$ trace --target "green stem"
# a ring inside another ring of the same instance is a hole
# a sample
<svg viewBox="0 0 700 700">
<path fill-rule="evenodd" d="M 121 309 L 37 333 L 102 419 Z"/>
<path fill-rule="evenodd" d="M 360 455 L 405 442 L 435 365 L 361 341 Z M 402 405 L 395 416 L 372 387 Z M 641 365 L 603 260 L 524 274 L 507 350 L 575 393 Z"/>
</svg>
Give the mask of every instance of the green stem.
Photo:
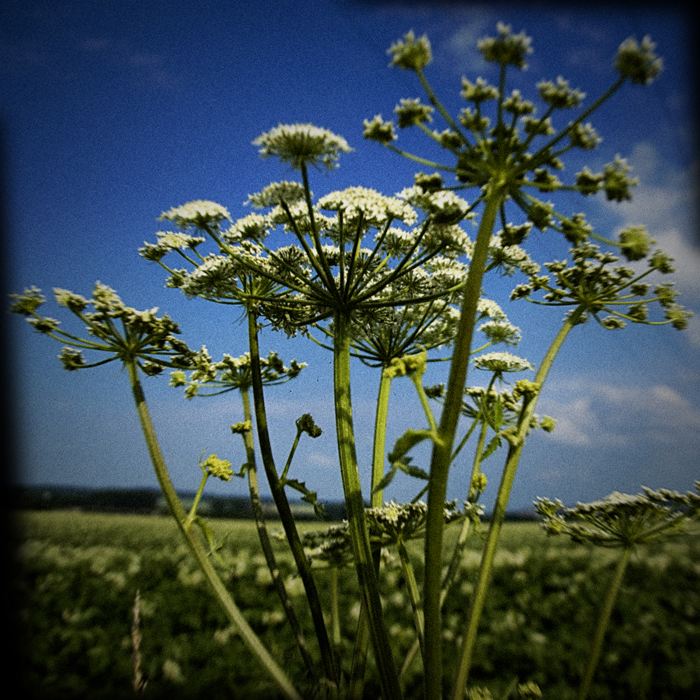
<svg viewBox="0 0 700 700">
<path fill-rule="evenodd" d="M 577 700 L 586 700 L 600 656 L 606 631 L 610 620 L 611 615 L 632 551 L 632 547 L 626 547 L 618 564 L 612 581 L 609 587 L 605 601 L 599 617 L 584 676 L 577 695 Z"/>
<path fill-rule="evenodd" d="M 350 533 L 355 565 L 362 597 L 368 612 L 370 634 L 384 700 L 396 700 L 402 696 L 392 655 L 390 641 L 384 622 L 376 571 L 374 565 L 365 513 L 356 453 L 350 391 L 350 319 L 343 311 L 335 314 L 334 353 L 334 393 L 338 450 Z"/>
<path fill-rule="evenodd" d="M 325 673 L 330 682 L 338 685 L 338 678 L 330 642 L 326 628 L 319 596 L 311 570 L 311 566 L 303 547 L 286 493 L 277 473 L 271 446 L 264 400 L 257 330 L 257 320 L 255 314 L 249 310 L 248 315 L 248 323 L 253 395 L 259 444 L 264 468 L 268 482 L 287 540 L 304 587 L 321 653 Z"/>
<path fill-rule="evenodd" d="M 372 489 L 370 499 L 371 507 L 381 508 L 383 504 L 383 490 L 377 490 L 377 486 L 384 476 L 384 471 L 386 444 L 386 431 L 389 401 L 392 377 L 382 371 L 380 380 L 375 419 L 373 450 L 372 475 L 371 480 Z"/>
<path fill-rule="evenodd" d="M 461 650 L 459 663 L 452 692 L 452 700 L 462 700 L 467 682 L 480 619 L 490 581 L 492 567 L 516 471 L 539 396 L 539 393 L 526 398 L 519 418 L 518 429 L 509 449 L 497 495 L 482 558 L 476 586 L 471 602 L 468 621 Z M 580 306 L 568 317 L 549 348 L 536 374 L 534 381 L 541 389 L 556 357 L 570 331 L 577 324 L 584 311 Z"/>
<path fill-rule="evenodd" d="M 135 361 L 124 362 L 128 373 L 139 419 L 152 463 L 162 492 L 168 506 L 180 530 L 214 594 L 229 619 L 234 625 L 249 649 L 278 685 L 286 697 L 292 700 L 303 700 L 281 667 L 276 663 L 243 616 L 240 610 L 221 581 L 208 556 L 201 541 L 191 529 L 186 526 L 187 514 L 182 506 L 172 483 L 157 439 L 138 374 L 138 369 Z"/>
<path fill-rule="evenodd" d="M 253 437 L 252 431 L 246 431 L 242 434 L 246 453 L 247 473 L 251 503 L 255 522 L 262 549 L 276 590 L 297 643 L 308 674 L 315 684 L 319 681 L 318 673 L 300 624 L 283 581 L 266 525 L 259 492 Z M 249 389 L 241 388 L 241 392 L 244 414 L 244 421 L 251 421 L 252 417 L 250 405 Z"/>
<path fill-rule="evenodd" d="M 446 497 L 448 476 L 456 430 L 462 407 L 463 390 L 465 385 L 483 275 L 488 256 L 488 248 L 496 219 L 504 194 L 500 187 L 491 186 L 487 192 L 485 209 L 483 213 L 464 290 L 460 321 L 451 364 L 445 402 L 438 431 L 439 439 L 434 444 L 431 460 L 426 527 L 425 548 L 424 614 L 425 624 L 425 695 L 428 700 L 439 700 L 442 696 L 442 630 L 440 604 L 444 518 L 444 505 Z"/>
<path fill-rule="evenodd" d="M 200 483 L 197 493 L 196 493 L 189 513 L 186 520 L 185 525 L 188 528 L 190 528 L 195 519 L 196 515 L 196 511 L 202 496 L 204 488 L 209 476 L 209 472 L 205 472 Z"/>
<path fill-rule="evenodd" d="M 379 387 L 375 420 L 371 484 L 370 507 L 381 508 L 383 504 L 383 491 L 376 489 L 383 477 L 386 446 L 386 428 L 388 416 L 388 409 L 392 377 L 382 371 Z M 347 700 L 359 700 L 363 693 L 367 651 L 369 644 L 369 632 L 367 612 L 363 601 L 361 606 L 356 633 Z M 380 556 L 375 552 L 374 559 L 376 572 L 379 572 Z"/>
<path fill-rule="evenodd" d="M 412 564 L 404 541 L 400 539 L 397 544 L 403 574 L 407 584 L 418 641 L 423 655 L 425 654 L 424 643 L 424 623 L 423 612 L 420 605 L 420 597 L 419 590 Z"/>
</svg>

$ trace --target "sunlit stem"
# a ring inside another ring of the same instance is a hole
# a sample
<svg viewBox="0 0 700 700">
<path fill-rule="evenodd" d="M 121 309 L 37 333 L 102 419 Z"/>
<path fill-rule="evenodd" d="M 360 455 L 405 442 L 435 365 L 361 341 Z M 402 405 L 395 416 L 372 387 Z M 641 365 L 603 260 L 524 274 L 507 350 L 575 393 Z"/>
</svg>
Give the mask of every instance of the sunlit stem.
<svg viewBox="0 0 700 700">
<path fill-rule="evenodd" d="M 428 700 L 439 700 L 442 695 L 442 630 L 440 604 L 444 517 L 444 510 L 449 470 L 456 431 L 462 407 L 463 394 L 466 378 L 482 280 L 488 257 L 488 248 L 498 212 L 504 196 L 502 188 L 491 185 L 486 193 L 486 203 L 480 225 L 464 290 L 460 320 L 454 348 L 444 406 L 438 431 L 439 440 L 434 443 L 431 460 L 425 542 L 425 576 L 423 601 L 425 625 L 425 695 Z"/>
<path fill-rule="evenodd" d="M 283 670 L 274 660 L 245 619 L 215 570 L 200 539 L 190 528 L 186 527 L 187 515 L 178 497 L 172 482 L 157 439 L 138 374 L 138 369 L 135 361 L 124 362 L 128 373 L 139 419 L 149 453 L 160 487 L 169 509 L 216 598 L 250 650 L 280 688 L 286 697 L 292 700 L 302 700 L 301 696 L 296 690 Z"/>
<path fill-rule="evenodd" d="M 519 418 L 516 435 L 512 438 L 497 495 L 485 545 L 483 550 L 480 568 L 474 592 L 472 597 L 467 625 L 459 658 L 459 663 L 452 692 L 452 700 L 462 700 L 467 682 L 477 635 L 478 627 L 483 609 L 499 538 L 516 472 L 538 399 L 539 393 L 525 398 Z M 558 353 L 572 328 L 577 324 L 584 311 L 583 307 L 579 307 L 568 316 L 547 352 L 533 380 L 541 388 Z"/>
<path fill-rule="evenodd" d="M 387 700 L 396 700 L 402 696 L 391 650 L 391 645 L 384 621 L 376 572 L 373 560 L 365 512 L 356 453 L 350 390 L 350 317 L 340 310 L 335 316 L 334 351 L 334 394 L 338 451 L 348 520 L 355 565 L 362 598 L 367 609 L 371 641 L 380 678 L 383 698 Z"/>
<path fill-rule="evenodd" d="M 372 489 L 370 500 L 371 507 L 382 507 L 383 501 L 383 492 L 377 486 L 383 477 L 386 446 L 386 431 L 389 401 L 392 378 L 382 370 L 379 387 L 375 420 L 373 450 L 372 475 L 371 479 Z"/>
<path fill-rule="evenodd" d="M 185 527 L 189 529 L 194 521 L 196 516 L 196 511 L 202 496 L 204 488 L 209 476 L 209 473 L 205 471 L 195 496 L 189 513 L 186 519 Z"/>
<path fill-rule="evenodd" d="M 255 314 L 249 310 L 248 317 L 249 345 L 250 349 L 253 396 L 260 451 L 267 479 L 287 540 L 304 587 L 323 661 L 324 672 L 330 681 L 337 684 L 338 678 L 318 592 L 311 570 L 311 566 L 304 550 L 284 487 L 277 473 L 271 446 L 264 399 L 257 329 L 257 320 Z"/>
<path fill-rule="evenodd" d="M 618 563 L 613 579 L 609 587 L 598 621 L 592 645 L 583 679 L 577 695 L 577 700 L 585 700 L 589 691 L 602 649 L 604 639 L 613 609 L 633 548 L 629 546 L 624 548 L 621 559 Z"/>
<path fill-rule="evenodd" d="M 296 614 L 293 608 L 278 566 L 264 517 L 259 491 L 253 436 L 252 430 L 247 430 L 242 434 L 246 455 L 246 471 L 253 514 L 262 550 L 276 590 L 295 638 L 307 671 L 314 682 L 318 682 L 318 673 Z M 249 388 L 241 387 L 241 392 L 245 422 L 250 422 L 252 418 L 250 403 Z"/>
<path fill-rule="evenodd" d="M 386 430 L 390 392 L 392 377 L 382 371 L 380 380 L 375 418 L 372 468 L 370 506 L 376 508 L 382 507 L 383 501 L 383 490 L 377 488 L 383 477 L 384 463 L 386 447 Z M 369 642 L 369 632 L 367 611 L 363 602 L 361 606 L 355 640 L 348 691 L 348 700 L 355 700 L 361 698 L 363 694 L 366 659 Z M 379 551 L 372 556 L 378 574 L 380 561 Z"/>
</svg>

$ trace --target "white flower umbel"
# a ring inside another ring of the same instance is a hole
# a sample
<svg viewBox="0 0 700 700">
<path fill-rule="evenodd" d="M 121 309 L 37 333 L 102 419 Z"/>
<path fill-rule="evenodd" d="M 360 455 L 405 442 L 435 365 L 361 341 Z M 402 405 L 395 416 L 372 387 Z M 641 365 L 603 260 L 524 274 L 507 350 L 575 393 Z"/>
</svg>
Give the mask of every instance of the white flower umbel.
<svg viewBox="0 0 700 700">
<path fill-rule="evenodd" d="M 534 370 L 534 367 L 526 360 L 507 352 L 491 352 L 479 356 L 474 359 L 474 365 L 475 369 L 485 370 L 500 374 L 504 373 L 521 372 L 527 370 Z"/>
<path fill-rule="evenodd" d="M 348 153 L 353 150 L 344 138 L 335 134 L 328 130 L 307 124 L 279 125 L 255 139 L 252 144 L 260 147 L 259 152 L 263 160 L 274 155 L 281 161 L 289 164 L 296 170 L 302 170 L 302 164 L 317 166 L 320 162 L 327 170 L 333 170 L 337 163 L 340 153 Z"/>
</svg>

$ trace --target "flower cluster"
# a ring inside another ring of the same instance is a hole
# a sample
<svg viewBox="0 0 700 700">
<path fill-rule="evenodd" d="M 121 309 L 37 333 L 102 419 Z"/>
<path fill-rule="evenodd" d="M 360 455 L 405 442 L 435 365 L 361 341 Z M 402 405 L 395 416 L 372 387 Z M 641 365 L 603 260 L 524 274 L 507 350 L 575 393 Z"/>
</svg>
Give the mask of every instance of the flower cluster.
<svg viewBox="0 0 700 700">
<path fill-rule="evenodd" d="M 536 512 L 543 517 L 543 526 L 549 534 L 566 534 L 576 543 L 589 543 L 604 547 L 629 547 L 650 542 L 682 531 L 690 521 L 700 519 L 700 482 L 695 482 L 696 492 L 682 493 L 665 489 L 655 490 L 644 487 L 643 493 L 635 495 L 613 493 L 601 500 L 586 504 L 580 503 L 572 508 L 565 508 L 561 501 L 539 498 L 535 503 Z"/>
<path fill-rule="evenodd" d="M 327 170 L 333 170 L 337 163 L 340 153 L 348 153 L 352 151 L 345 139 L 327 130 L 308 124 L 280 125 L 254 140 L 253 144 L 260 147 L 259 151 L 262 158 L 276 156 L 281 161 L 289 164 L 296 170 L 302 170 L 302 166 L 306 164 L 317 166 L 320 162 Z"/>
<path fill-rule="evenodd" d="M 399 504 L 392 501 L 379 508 L 368 508 L 365 512 L 373 548 L 386 548 L 408 540 L 424 537 L 427 505 L 421 501 L 415 503 Z M 302 540 L 308 557 L 334 566 L 344 565 L 352 561 L 352 550 L 348 523 L 344 521 L 342 524 L 332 526 L 322 531 L 311 531 L 304 534 Z M 483 513 L 483 507 L 477 504 L 465 502 L 463 511 L 457 508 L 457 501 L 445 503 L 444 516 L 446 524 L 460 521 L 466 517 L 477 523 Z"/>
<path fill-rule="evenodd" d="M 415 71 L 430 99 L 430 106 L 417 99 L 402 99 L 395 109 L 399 129 L 418 127 L 443 149 L 450 151 L 456 159 L 455 164 L 440 164 L 401 150 L 394 145 L 397 138 L 393 122 L 385 122 L 380 115 L 364 122 L 364 136 L 418 162 L 429 164 L 440 171 L 452 173 L 460 184 L 457 188 L 484 187 L 496 176 L 506 189 L 501 212 L 504 220 L 505 201 L 511 201 L 524 213 L 529 223 L 543 230 L 549 227 L 559 230 L 572 241 L 587 238 L 590 232 L 585 223 L 555 213 L 553 205 L 538 198 L 538 194 L 575 189 L 585 196 L 603 191 L 609 200 L 625 201 L 631 198 L 631 188 L 637 183 L 624 159 L 618 156 L 599 173 L 594 173 L 585 165 L 575 176 L 573 183 L 565 185 L 556 174 L 565 167 L 561 157 L 570 149 L 593 150 L 601 140 L 591 123 L 584 120 L 625 82 L 648 84 L 659 74 L 663 62 L 654 55 L 655 44 L 647 36 L 641 43 L 629 38 L 620 46 L 614 63 L 621 77 L 606 94 L 557 132 L 552 120 L 556 113 L 581 107 L 586 94 L 561 76 L 537 83 L 538 94 L 545 110 L 538 116 L 535 103 L 526 99 L 519 90 L 505 91 L 506 68 L 526 69 L 526 58 L 532 51 L 530 38 L 522 32 L 515 34 L 510 26 L 499 22 L 496 37 L 486 37 L 477 44 L 485 60 L 501 65 L 500 83 L 498 87 L 479 77 L 474 81 L 463 77 L 461 95 L 470 105 L 462 110 L 456 119 L 449 114 L 427 83 L 423 70 L 431 60 L 429 43 L 426 37 L 419 39 L 411 32 L 391 47 L 392 65 Z M 438 111 L 449 127 L 444 131 L 432 131 L 426 126 Z M 494 108 L 488 113 L 484 112 L 489 104 Z"/>
<path fill-rule="evenodd" d="M 552 275 L 531 275 L 529 283 L 516 286 L 511 295 L 512 299 L 525 298 L 534 303 L 555 306 L 572 306 L 580 308 L 584 312 L 581 323 L 593 316 L 605 329 L 622 329 L 627 321 L 652 325 L 671 324 L 677 329 L 685 329 L 691 313 L 675 302 L 677 293 L 671 284 L 660 284 L 655 286 L 650 297 L 651 286 L 643 281 L 652 271 L 667 274 L 673 272 L 672 259 L 658 249 L 648 257 L 648 266 L 646 271 L 638 273 L 628 267 L 620 265 L 610 266 L 619 261 L 616 256 L 600 250 L 599 246 L 589 243 L 583 243 L 570 250 L 572 261 L 556 261 L 544 264 Z M 648 256 L 652 242 L 642 227 L 632 227 L 620 233 L 620 248 L 629 260 L 638 261 Z M 650 321 L 648 304 L 657 302 L 664 310 L 664 321 Z M 531 295 L 537 291 L 546 292 L 541 300 L 533 299 Z M 610 313 L 605 318 L 598 317 L 603 312 Z"/>
<path fill-rule="evenodd" d="M 175 387 L 184 386 L 186 398 L 190 399 L 196 396 L 214 396 L 234 390 L 247 391 L 252 385 L 251 354 L 247 353 L 235 358 L 226 353 L 218 363 L 213 363 L 205 346 L 191 358 L 193 368 L 188 378 L 184 371 L 176 371 L 171 373 L 170 385 Z M 261 357 L 260 362 L 262 381 L 264 385 L 275 385 L 285 383 L 296 377 L 308 365 L 292 360 L 289 367 L 285 366 L 282 360 L 275 351 L 271 351 L 267 357 Z"/>
<path fill-rule="evenodd" d="M 160 374 L 166 367 L 189 368 L 195 355 L 182 340 L 176 337 L 180 332 L 179 326 L 166 315 L 157 317 L 157 308 L 141 311 L 126 306 L 112 288 L 97 282 L 94 288 L 92 298 L 88 299 L 64 289 L 53 289 L 56 302 L 69 310 L 85 324 L 89 336 L 84 338 L 60 329 L 58 320 L 42 316 L 36 311 L 46 300 L 36 287 L 25 290 L 24 294 L 10 296 L 15 300 L 9 310 L 27 317 L 28 322 L 39 332 L 66 344 L 59 357 L 65 369 L 73 371 L 79 369 L 98 366 L 116 360 L 126 363 L 135 362 L 148 375 Z M 109 358 L 88 364 L 82 350 L 105 352 L 111 354 Z"/>
</svg>

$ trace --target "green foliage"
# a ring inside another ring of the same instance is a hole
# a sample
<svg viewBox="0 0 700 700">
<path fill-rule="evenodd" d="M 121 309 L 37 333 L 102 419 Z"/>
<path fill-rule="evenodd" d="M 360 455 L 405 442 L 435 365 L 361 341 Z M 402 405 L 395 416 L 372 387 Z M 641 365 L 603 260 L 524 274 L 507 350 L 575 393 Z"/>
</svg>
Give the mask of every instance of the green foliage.
<svg viewBox="0 0 700 700">
<path fill-rule="evenodd" d="M 22 619 L 23 680 L 34 698 L 133 698 L 130 631 L 135 590 L 141 590 L 142 669 L 149 680 L 144 698 L 276 698 L 274 687 L 262 681 L 251 656 L 207 592 L 201 576 L 182 545 L 172 519 L 154 516 L 122 516 L 50 512 L 20 514 L 22 538 L 16 580 Z M 612 572 L 614 553 L 548 539 L 537 523 L 507 524 L 494 568 L 494 584 L 482 618 L 483 636 L 475 657 L 472 685 L 487 687 L 496 699 L 516 679 L 536 682 L 548 698 L 573 699 L 601 597 Z M 631 562 L 592 696 L 606 700 L 652 697 L 664 700 L 696 696 L 700 690 L 700 672 L 696 662 L 700 646 L 700 540 L 695 532 L 669 542 L 646 546 Z M 219 539 L 229 534 L 219 553 L 226 565 L 222 575 L 261 637 L 281 659 L 294 659 L 294 644 L 261 555 L 252 521 L 213 521 L 212 528 Z M 405 655 L 413 640 L 409 599 L 397 562 L 387 561 L 380 579 L 386 596 L 386 618 L 399 652 Z M 447 641 L 456 641 L 462 631 L 464 604 L 472 591 L 479 560 L 478 539 L 471 542 L 461 559 L 455 591 L 444 609 Z M 357 617 L 357 583 L 349 574 L 340 575 L 341 603 L 349 613 L 341 617 L 342 645 L 352 645 Z M 278 560 L 294 601 L 301 592 L 283 542 L 277 542 Z M 420 664 L 415 661 L 407 677 L 407 699 L 421 697 Z M 331 582 L 329 569 L 317 570 L 323 600 L 328 600 Z M 373 666 L 364 697 L 375 698 L 378 686 Z M 411 541 L 409 551 L 419 553 L 421 541 Z"/>
</svg>

